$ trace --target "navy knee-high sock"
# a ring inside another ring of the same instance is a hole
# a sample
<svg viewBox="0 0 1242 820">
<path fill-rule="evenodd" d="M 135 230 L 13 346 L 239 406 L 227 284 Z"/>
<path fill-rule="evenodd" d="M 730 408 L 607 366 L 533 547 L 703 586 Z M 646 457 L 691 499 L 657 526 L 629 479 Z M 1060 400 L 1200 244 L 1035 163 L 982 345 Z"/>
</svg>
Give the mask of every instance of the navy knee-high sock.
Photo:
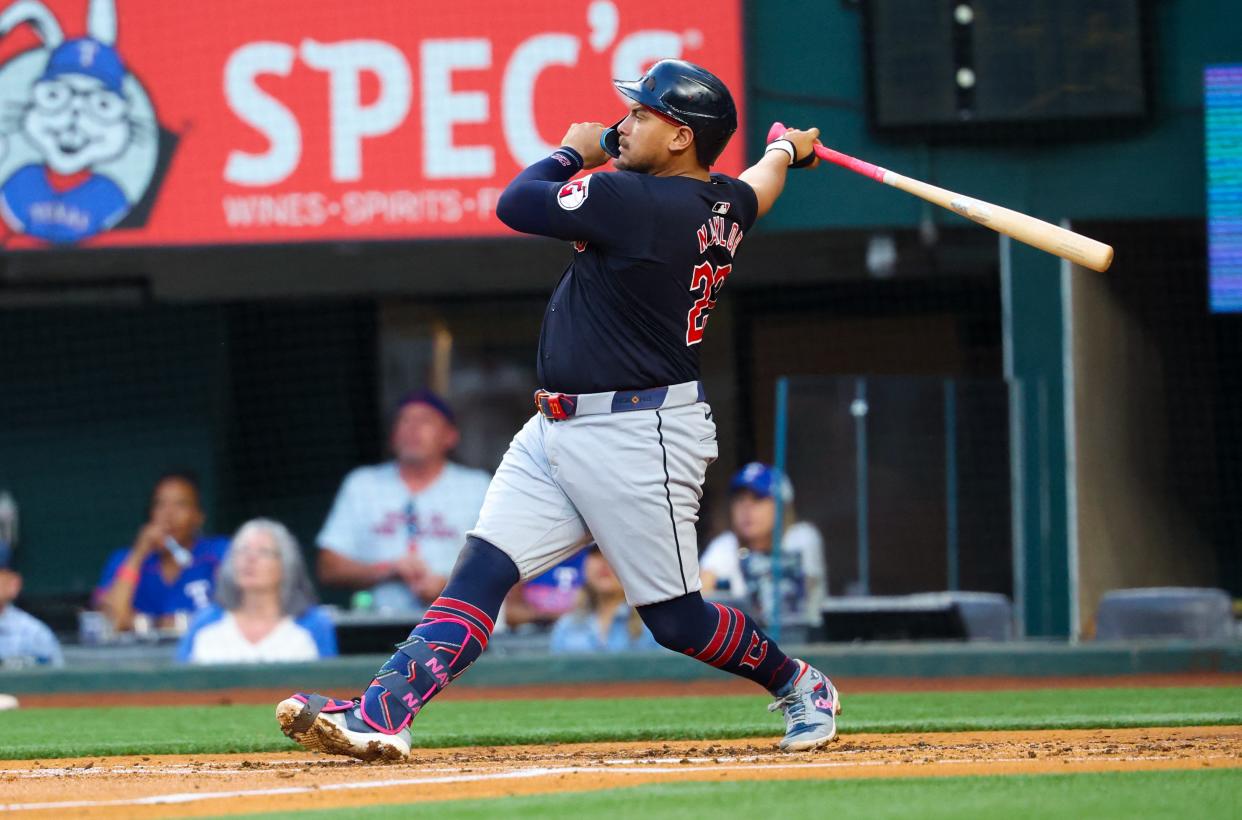
<svg viewBox="0 0 1242 820">
<path fill-rule="evenodd" d="M 490 543 L 471 536 L 467 542 L 444 590 L 428 609 L 422 621 L 411 633 L 409 638 L 379 670 L 362 698 L 360 715 L 372 727 L 384 733 L 395 733 L 405 728 L 422 707 L 474 662 L 485 649 L 504 598 L 520 577 L 517 567 L 507 555 Z"/>
<path fill-rule="evenodd" d="M 774 694 L 792 679 L 798 667 L 748 616 L 736 608 L 704 601 L 699 591 L 667 601 L 639 607 L 638 611 L 658 643 L 665 647 L 688 655 L 716 667 L 756 682 Z"/>
</svg>

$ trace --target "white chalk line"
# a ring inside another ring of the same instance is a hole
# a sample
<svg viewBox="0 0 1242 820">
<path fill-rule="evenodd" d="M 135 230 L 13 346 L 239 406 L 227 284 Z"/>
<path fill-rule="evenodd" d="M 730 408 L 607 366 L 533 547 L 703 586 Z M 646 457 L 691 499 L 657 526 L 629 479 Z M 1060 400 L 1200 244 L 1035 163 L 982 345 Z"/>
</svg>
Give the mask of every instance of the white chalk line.
<svg viewBox="0 0 1242 820">
<path fill-rule="evenodd" d="M 183 764 L 172 766 L 152 766 L 139 764 L 125 767 L 108 768 L 104 766 L 82 767 L 42 767 L 34 769 L 0 769 L 0 780 L 10 776 L 22 779 L 43 779 L 67 777 L 82 777 L 87 778 L 116 775 L 166 776 L 260 774 L 280 768 L 286 769 L 307 766 L 322 765 L 323 760 L 268 761 L 252 767 L 205 768 Z M 684 761 L 693 764 L 755 762 L 764 759 L 757 755 L 743 756 L 635 758 L 606 759 L 598 762 L 608 766 L 640 766 L 680 764 Z M 461 767 L 420 767 L 421 771 L 432 773 L 454 773 L 462 771 Z M 346 765 L 323 770 L 327 771 L 351 771 Z M 777 756 L 773 755 L 765 758 L 772 759 Z"/>
<path fill-rule="evenodd" d="M 167 776 L 205 776 L 240 775 L 269 773 L 295 768 L 294 764 L 272 763 L 259 767 L 227 768 L 203 768 L 183 766 L 165 767 L 148 767 L 142 766 L 113 768 L 99 767 L 88 769 L 68 769 L 45 768 L 30 770 L 0 770 L 0 780 L 4 780 L 6 776 L 14 776 L 18 779 L 53 779 L 66 777 L 93 778 L 116 775 Z M 447 773 L 460 771 L 460 767 L 422 767 L 423 772 Z M 352 770 L 344 767 L 323 769 L 321 773 Z"/>
<path fill-rule="evenodd" d="M 365 789 L 378 789 L 422 785 L 484 782 L 498 780 L 528 779 L 565 774 L 625 774 L 747 771 L 766 770 L 812 770 L 890 766 L 895 761 L 887 760 L 867 761 L 815 762 L 787 764 L 711 765 L 680 764 L 675 766 L 653 765 L 608 768 L 593 766 L 541 767 L 486 773 L 323 784 L 314 786 L 296 786 L 211 792 L 177 793 L 108 800 L 87 800 L 34 803 L 0 804 L 0 811 L 28 811 L 154 805 L 181 804 L 220 799 L 304 794 Z M 1213 760 L 1238 759 L 1230 755 L 1200 757 L 1155 756 L 1058 758 L 1046 755 L 1039 760 L 1134 762 L 1183 760 L 1188 763 Z M 937 760 L 928 763 L 1028 763 L 1031 757 L 955 761 Z"/>
</svg>

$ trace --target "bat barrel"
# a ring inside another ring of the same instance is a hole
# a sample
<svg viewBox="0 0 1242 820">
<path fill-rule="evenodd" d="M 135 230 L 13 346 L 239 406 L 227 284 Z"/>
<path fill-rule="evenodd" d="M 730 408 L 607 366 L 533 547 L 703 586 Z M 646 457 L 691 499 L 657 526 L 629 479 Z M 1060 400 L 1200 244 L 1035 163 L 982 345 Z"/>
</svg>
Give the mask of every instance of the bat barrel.
<svg viewBox="0 0 1242 820">
<path fill-rule="evenodd" d="M 907 192 L 966 217 L 984 226 L 1035 247 L 1099 272 L 1106 271 L 1111 265 L 1114 252 L 1111 246 L 1024 214 L 955 193 L 928 183 L 906 177 L 865 161 L 824 146 L 816 140 L 815 152 L 822 159 Z M 780 138 L 788 129 L 779 121 L 772 124 L 767 136 L 768 143 Z"/>
</svg>

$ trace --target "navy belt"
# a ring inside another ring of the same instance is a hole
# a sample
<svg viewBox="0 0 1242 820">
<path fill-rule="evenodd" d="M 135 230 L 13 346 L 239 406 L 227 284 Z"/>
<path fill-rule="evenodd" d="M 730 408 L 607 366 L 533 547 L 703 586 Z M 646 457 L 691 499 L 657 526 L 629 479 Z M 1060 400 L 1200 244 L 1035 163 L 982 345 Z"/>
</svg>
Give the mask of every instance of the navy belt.
<svg viewBox="0 0 1242 820">
<path fill-rule="evenodd" d="M 563 421 L 577 416 L 670 408 L 705 401 L 705 391 L 701 382 L 695 381 L 668 386 L 638 390 L 611 391 L 598 393 L 576 394 L 559 393 L 541 389 L 534 392 L 534 399 L 537 411 L 549 421 Z"/>
</svg>

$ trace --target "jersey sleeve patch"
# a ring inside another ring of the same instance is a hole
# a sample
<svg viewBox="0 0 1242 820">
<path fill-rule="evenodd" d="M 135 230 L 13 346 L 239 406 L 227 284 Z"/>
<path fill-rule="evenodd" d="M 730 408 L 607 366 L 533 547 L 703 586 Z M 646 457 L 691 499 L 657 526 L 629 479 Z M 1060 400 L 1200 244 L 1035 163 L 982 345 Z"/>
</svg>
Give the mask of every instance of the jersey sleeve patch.
<svg viewBox="0 0 1242 820">
<path fill-rule="evenodd" d="M 571 211 L 580 208 L 589 195 L 589 184 L 593 175 L 589 175 L 570 181 L 561 187 L 557 194 L 557 204 L 564 210 Z"/>
</svg>

